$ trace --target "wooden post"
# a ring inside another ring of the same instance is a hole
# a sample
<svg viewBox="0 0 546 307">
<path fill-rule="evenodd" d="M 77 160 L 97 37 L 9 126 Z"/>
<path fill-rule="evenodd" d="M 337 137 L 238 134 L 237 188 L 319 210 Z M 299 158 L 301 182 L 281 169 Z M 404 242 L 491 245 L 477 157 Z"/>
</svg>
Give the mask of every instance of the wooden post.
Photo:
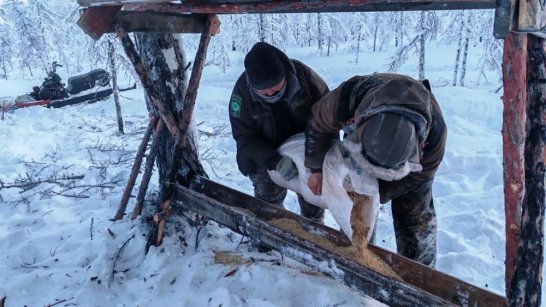
<svg viewBox="0 0 546 307">
<path fill-rule="evenodd" d="M 180 119 L 179 124 L 180 135 L 177 135 L 172 160 L 175 166 L 180 156 L 184 155 L 184 152 L 188 150 L 190 146 L 196 145 L 188 141 L 188 132 L 193 112 L 200 80 L 206 57 L 208 46 L 212 35 L 217 29 L 218 25 L 216 15 L 211 14 L 206 17 L 206 24 L 202 34 L 196 54 L 193 68 L 184 100 L 183 108 L 179 116 Z M 156 245 L 161 244 L 163 231 L 164 223 L 158 224 Z M 178 167 L 172 167 L 168 177 L 170 182 L 175 182 L 176 174 L 178 171 Z M 206 175 L 199 162 L 191 167 L 193 171 L 201 168 L 200 173 Z M 169 209 L 169 202 L 163 207 L 159 214 L 165 214 Z M 174 191 L 174 185 L 170 185 L 167 195 L 171 195 Z M 187 163 L 198 162 L 193 160 L 186 158 Z M 182 55 L 175 54 L 177 57 Z M 195 150 L 190 151 L 195 153 Z"/>
<path fill-rule="evenodd" d="M 510 283 L 514 271 L 521 216 L 521 206 L 525 190 L 523 157 L 525 137 L 525 105 L 527 97 L 526 88 L 526 69 L 527 35 L 518 33 L 509 32 L 504 42 L 503 69 L 503 79 L 504 89 L 503 102 L 504 106 L 502 135 L 503 141 L 504 187 L 506 226 L 506 258 L 505 263 L 506 273 L 505 277 L 506 289 L 510 289 Z"/>
<path fill-rule="evenodd" d="M 137 152 L 135 160 L 126 186 L 119 206 L 116 214 L 112 220 L 115 221 L 123 218 L 130 196 L 138 175 L 142 161 L 142 159 L 145 153 L 150 136 L 156 125 L 158 120 L 156 117 L 150 117 L 149 124 Z"/>
<path fill-rule="evenodd" d="M 160 95 L 148 73 L 143 63 L 141 58 L 136 51 L 135 47 L 127 32 L 120 25 L 115 25 L 114 27 L 127 55 L 140 79 L 143 86 L 151 102 L 157 109 L 168 130 L 170 131 L 173 136 L 178 135 L 179 131 L 177 126 L 177 122 L 173 115 L 161 102 Z"/>
<path fill-rule="evenodd" d="M 542 270 L 544 242 L 544 223 L 545 189 L 544 185 L 545 175 L 544 147 L 546 140 L 546 83 L 546 52 L 543 39 L 530 35 L 528 39 L 528 54 L 527 119 L 528 133 L 525 144 L 525 194 L 522 205 L 521 220 L 521 230 L 518 245 L 515 270 L 510 285 L 508 298 L 510 306 L 540 306 L 541 300 Z"/>
<path fill-rule="evenodd" d="M 148 188 L 149 181 L 151 177 L 155 160 L 158 150 L 158 144 L 159 136 L 163 127 L 163 121 L 159 120 L 155 130 L 149 154 L 146 159 L 145 168 L 142 178 L 133 213 L 131 219 L 136 219 L 141 213 L 144 201 L 145 196 Z"/>
</svg>

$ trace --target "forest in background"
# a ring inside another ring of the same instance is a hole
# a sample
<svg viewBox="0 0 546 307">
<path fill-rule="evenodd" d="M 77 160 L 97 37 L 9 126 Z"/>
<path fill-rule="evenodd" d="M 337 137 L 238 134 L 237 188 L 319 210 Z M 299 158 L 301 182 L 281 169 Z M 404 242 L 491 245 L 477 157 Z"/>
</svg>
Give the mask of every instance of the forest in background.
<svg viewBox="0 0 546 307">
<path fill-rule="evenodd" d="M 234 51 L 246 53 L 256 41 L 264 41 L 279 47 L 296 46 L 316 48 L 317 55 L 326 58 L 338 52 L 350 53 L 355 63 L 364 60 L 359 57 L 363 50 L 393 54 L 384 70 L 396 72 L 410 57 L 418 59 L 419 78 L 424 79 L 426 75 L 425 66 L 426 44 L 432 42 L 456 49 L 451 85 L 465 86 L 468 49 L 473 47 L 482 49 L 478 69 L 480 73 L 477 83 L 489 71 L 495 71 L 499 81 L 501 77 L 502 41 L 494 38 L 492 34 L 494 10 L 454 11 L 323 13 L 291 14 L 255 14 L 221 15 L 221 32 L 212 39 L 209 49 L 207 65 L 216 65 L 225 70 L 231 63 L 227 52 Z M 132 75 L 132 67 L 125 57 L 116 37 L 111 34 L 105 35 L 98 41 L 91 40 L 76 24 L 81 9 L 75 0 L 4 0 L 0 5 L 0 78 L 35 78 L 50 70 L 51 62 L 56 61 L 64 66 L 64 73 L 71 75 L 85 71 L 91 68 L 107 67 L 109 46 L 114 46 L 119 71 Z M 198 42 L 198 35 L 185 35 L 183 43 L 186 49 L 195 50 Z"/>
</svg>

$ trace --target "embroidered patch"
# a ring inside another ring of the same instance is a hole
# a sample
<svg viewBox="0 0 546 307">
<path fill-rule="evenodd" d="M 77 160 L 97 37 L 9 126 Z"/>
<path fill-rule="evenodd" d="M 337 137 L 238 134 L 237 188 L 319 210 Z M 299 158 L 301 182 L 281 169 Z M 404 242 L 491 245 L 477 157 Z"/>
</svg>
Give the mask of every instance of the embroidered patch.
<svg viewBox="0 0 546 307">
<path fill-rule="evenodd" d="M 235 118 L 239 118 L 240 116 L 242 101 L 242 97 L 236 94 L 233 94 L 231 98 L 229 110 L 230 110 L 230 115 Z"/>
</svg>

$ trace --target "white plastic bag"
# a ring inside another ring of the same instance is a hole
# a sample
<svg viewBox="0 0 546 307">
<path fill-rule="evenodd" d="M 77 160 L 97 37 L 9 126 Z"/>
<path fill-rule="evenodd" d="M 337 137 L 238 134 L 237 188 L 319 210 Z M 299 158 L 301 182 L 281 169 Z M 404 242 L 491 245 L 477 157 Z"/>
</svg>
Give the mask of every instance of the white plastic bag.
<svg viewBox="0 0 546 307">
<path fill-rule="evenodd" d="M 311 174 L 309 170 L 304 167 L 304 147 L 305 137 L 303 133 L 293 136 L 284 142 L 278 150 L 280 154 L 290 157 L 297 166 L 299 175 L 290 181 L 285 181 L 277 171 L 269 171 L 270 178 L 278 185 L 300 194 L 310 203 L 329 210 L 343 232 L 354 242 L 351 220 L 351 215 L 353 208 L 353 202 L 347 193 L 348 190 L 369 197 L 363 206 L 359 206 L 360 212 L 352 212 L 359 216 L 360 223 L 354 226 L 365 232 L 366 244 L 369 240 L 373 231 L 379 208 L 379 192 L 377 179 L 365 173 L 358 174 L 345 165 L 340 149 L 341 144 L 339 142 L 332 146 L 326 155 L 323 166 L 323 179 L 322 194 L 318 196 L 313 194 L 307 186 L 308 179 Z M 346 185 L 347 191 L 343 184 L 350 180 L 350 184 Z"/>
</svg>

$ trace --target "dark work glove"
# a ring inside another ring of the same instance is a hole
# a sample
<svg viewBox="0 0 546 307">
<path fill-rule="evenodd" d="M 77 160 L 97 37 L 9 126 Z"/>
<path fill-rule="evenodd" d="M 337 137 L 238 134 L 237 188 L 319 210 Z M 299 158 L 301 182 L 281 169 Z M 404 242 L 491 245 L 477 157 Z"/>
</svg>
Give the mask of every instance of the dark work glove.
<svg viewBox="0 0 546 307">
<path fill-rule="evenodd" d="M 281 176 L 284 180 L 289 181 L 296 177 L 298 175 L 298 171 L 296 166 L 292 159 L 286 156 L 282 156 L 282 157 L 278 162 L 275 169 Z"/>
</svg>

